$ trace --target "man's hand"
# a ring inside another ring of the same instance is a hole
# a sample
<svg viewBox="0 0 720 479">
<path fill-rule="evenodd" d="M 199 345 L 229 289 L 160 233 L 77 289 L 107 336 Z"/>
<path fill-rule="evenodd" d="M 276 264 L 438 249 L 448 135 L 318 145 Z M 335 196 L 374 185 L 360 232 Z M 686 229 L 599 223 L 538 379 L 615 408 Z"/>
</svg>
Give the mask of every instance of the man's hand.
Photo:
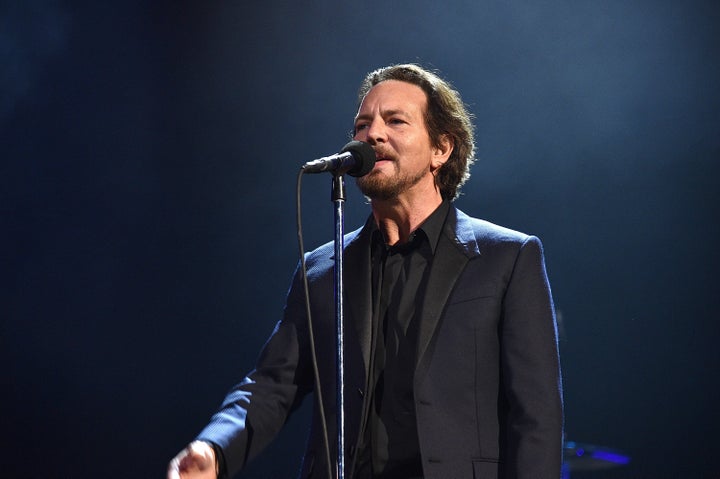
<svg viewBox="0 0 720 479">
<path fill-rule="evenodd" d="M 176 457 L 172 459 L 168 466 L 167 479 L 217 479 L 215 454 L 211 445 L 202 441 L 194 441 L 179 453 Z"/>
</svg>

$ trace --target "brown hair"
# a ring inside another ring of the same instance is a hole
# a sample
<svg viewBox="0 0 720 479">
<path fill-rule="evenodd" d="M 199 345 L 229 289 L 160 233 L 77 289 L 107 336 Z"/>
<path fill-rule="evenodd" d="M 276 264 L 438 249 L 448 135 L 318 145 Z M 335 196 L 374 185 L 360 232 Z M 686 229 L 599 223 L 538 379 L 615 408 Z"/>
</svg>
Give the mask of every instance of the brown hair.
<svg viewBox="0 0 720 479">
<path fill-rule="evenodd" d="M 388 80 L 398 80 L 419 86 L 425 93 L 427 98 L 427 109 L 425 113 L 425 121 L 432 144 L 438 148 L 443 135 L 448 135 L 453 142 L 453 151 L 445 164 L 437 170 L 435 180 L 443 199 L 455 200 L 460 188 L 470 176 L 469 168 L 474 161 L 474 129 L 471 115 L 467 110 L 459 94 L 450 83 L 442 79 L 438 75 L 415 64 L 400 64 L 381 68 L 371 72 L 364 78 L 358 93 L 358 104 L 362 103 L 369 90 L 379 83 Z"/>
</svg>

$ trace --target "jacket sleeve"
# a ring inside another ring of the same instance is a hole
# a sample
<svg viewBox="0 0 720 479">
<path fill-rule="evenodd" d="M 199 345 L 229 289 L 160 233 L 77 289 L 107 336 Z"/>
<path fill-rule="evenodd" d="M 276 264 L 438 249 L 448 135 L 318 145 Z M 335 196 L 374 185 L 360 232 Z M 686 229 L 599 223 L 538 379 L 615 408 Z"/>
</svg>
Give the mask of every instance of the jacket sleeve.
<svg viewBox="0 0 720 479">
<path fill-rule="evenodd" d="M 254 370 L 229 391 L 220 408 L 197 438 L 212 443 L 221 449 L 226 475 L 230 477 L 241 469 L 269 443 L 286 422 L 290 414 L 300 405 L 303 398 L 312 388 L 312 374 L 306 369 L 309 362 L 304 359 L 307 348 L 304 307 L 302 301 L 302 282 L 297 271 L 287 299 L 283 320 L 277 323 L 272 334 L 262 349 Z"/>
<path fill-rule="evenodd" d="M 557 478 L 561 476 L 563 418 L 562 389 L 554 308 L 544 262 L 542 245 L 538 238 L 530 236 L 520 246 L 503 301 L 503 313 L 501 321 L 501 372 L 504 391 L 507 401 L 507 419 L 506 476 L 516 478 Z"/>
</svg>

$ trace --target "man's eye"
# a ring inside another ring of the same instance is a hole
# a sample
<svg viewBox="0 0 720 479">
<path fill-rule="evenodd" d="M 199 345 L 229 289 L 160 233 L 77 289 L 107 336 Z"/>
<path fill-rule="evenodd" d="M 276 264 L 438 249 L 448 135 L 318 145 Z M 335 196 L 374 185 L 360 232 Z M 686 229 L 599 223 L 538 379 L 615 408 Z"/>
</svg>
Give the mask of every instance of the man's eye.
<svg viewBox="0 0 720 479">
<path fill-rule="evenodd" d="M 362 130 L 366 128 L 367 128 L 368 125 L 366 124 L 358 124 L 356 125 L 355 126 L 355 132 L 361 131 Z"/>
<path fill-rule="evenodd" d="M 405 122 L 401 119 L 397 118 L 391 118 L 388 122 L 388 123 L 393 124 L 402 124 Z"/>
</svg>

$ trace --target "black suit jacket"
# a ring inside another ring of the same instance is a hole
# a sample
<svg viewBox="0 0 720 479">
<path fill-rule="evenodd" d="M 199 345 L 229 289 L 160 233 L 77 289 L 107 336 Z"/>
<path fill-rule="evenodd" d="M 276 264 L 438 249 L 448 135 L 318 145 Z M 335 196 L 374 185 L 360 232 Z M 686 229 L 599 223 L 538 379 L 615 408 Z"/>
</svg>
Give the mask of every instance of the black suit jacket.
<svg viewBox="0 0 720 479">
<path fill-rule="evenodd" d="M 451 207 L 431 268 L 420 326 L 414 382 L 415 407 L 424 474 L 426 479 L 532 478 L 560 478 L 562 455 L 562 398 L 554 310 L 540 240 L 470 217 Z M 261 352 L 256 369 L 232 390 L 199 438 L 221 446 L 228 472 L 238 471 L 273 438 L 291 413 L 314 388 L 302 280 L 297 272 L 288 295 L 284 316 Z M 373 337 L 371 291 L 370 232 L 367 226 L 347 235 L 345 242 L 345 343 L 346 463 L 352 471 L 355 449 L 367 414 L 366 393 Z M 333 458 L 335 454 L 335 318 L 333 292 L 333 246 L 330 242 L 307 255 L 309 290 L 321 386 Z M 315 401 L 312 426 L 301 474 L 302 479 L 327 477 L 321 430 Z"/>
</svg>

